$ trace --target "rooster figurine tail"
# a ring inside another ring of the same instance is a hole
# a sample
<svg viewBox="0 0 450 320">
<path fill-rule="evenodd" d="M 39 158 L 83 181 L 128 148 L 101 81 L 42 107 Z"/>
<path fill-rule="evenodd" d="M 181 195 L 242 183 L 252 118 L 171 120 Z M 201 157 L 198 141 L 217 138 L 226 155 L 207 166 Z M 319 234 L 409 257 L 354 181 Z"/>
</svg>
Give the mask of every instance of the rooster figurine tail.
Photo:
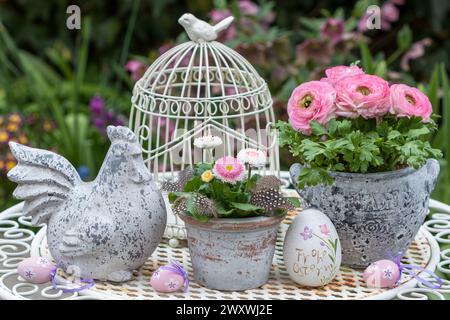
<svg viewBox="0 0 450 320">
<path fill-rule="evenodd" d="M 59 206 L 71 193 L 72 189 L 79 185 L 82 181 L 74 167 L 64 158 L 52 152 L 44 150 L 31 148 L 11 141 L 9 145 L 14 157 L 18 160 L 18 165 L 8 172 L 8 179 L 18 184 L 13 194 L 15 198 L 25 201 L 24 211 L 24 215 L 32 217 L 32 223 L 36 225 L 42 223 L 47 223 L 52 214 L 57 211 Z"/>
</svg>

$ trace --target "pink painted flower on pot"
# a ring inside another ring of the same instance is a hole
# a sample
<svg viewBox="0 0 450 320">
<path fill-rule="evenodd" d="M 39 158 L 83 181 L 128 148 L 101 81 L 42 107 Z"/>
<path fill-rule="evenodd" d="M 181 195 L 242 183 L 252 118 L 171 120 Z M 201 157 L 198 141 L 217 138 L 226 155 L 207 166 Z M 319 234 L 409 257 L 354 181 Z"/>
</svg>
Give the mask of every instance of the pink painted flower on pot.
<svg viewBox="0 0 450 320">
<path fill-rule="evenodd" d="M 360 75 L 364 74 L 364 72 L 360 67 L 356 66 L 334 66 L 336 67 L 332 67 L 325 70 L 326 78 L 322 78 L 321 81 L 328 81 L 333 84 L 338 81 L 345 77 L 349 76 Z"/>
<path fill-rule="evenodd" d="M 390 89 L 390 112 L 394 114 L 398 117 L 412 117 L 417 116 L 422 118 L 424 122 L 428 122 L 432 113 L 432 106 L 430 101 L 427 96 L 418 89 L 408 86 L 404 84 L 393 84 Z"/>
<path fill-rule="evenodd" d="M 294 129 L 306 135 L 310 135 L 311 133 L 310 121 L 314 120 L 321 124 L 326 124 L 330 119 L 334 117 L 334 104 L 336 96 L 336 91 L 330 83 L 322 81 L 309 81 L 295 88 L 289 100 L 287 109 L 290 123 Z"/>
<path fill-rule="evenodd" d="M 356 118 L 360 116 L 366 119 L 370 118 L 381 117 L 389 111 L 389 100 L 390 92 L 388 82 L 377 76 L 364 74 L 346 77 L 345 77 L 336 82 L 335 86 L 337 94 L 336 103 L 336 115 L 348 118 Z"/>
<path fill-rule="evenodd" d="M 213 168 L 213 172 L 215 177 L 224 182 L 234 184 L 238 181 L 242 181 L 245 177 L 245 167 L 243 163 L 239 160 L 231 156 L 225 156 L 217 160 Z"/>
</svg>

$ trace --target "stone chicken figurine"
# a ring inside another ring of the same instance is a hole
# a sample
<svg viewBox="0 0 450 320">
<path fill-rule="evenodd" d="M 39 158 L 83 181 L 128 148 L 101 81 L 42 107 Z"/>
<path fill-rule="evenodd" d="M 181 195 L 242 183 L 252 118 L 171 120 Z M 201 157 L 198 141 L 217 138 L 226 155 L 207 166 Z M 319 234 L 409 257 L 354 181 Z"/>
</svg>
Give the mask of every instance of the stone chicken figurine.
<svg viewBox="0 0 450 320">
<path fill-rule="evenodd" d="M 219 22 L 213 26 L 206 22 L 197 18 L 193 14 L 187 13 L 182 15 L 178 21 L 185 29 L 189 37 L 192 41 L 199 42 L 207 42 L 215 40 L 218 36 L 218 33 L 224 30 L 230 26 L 234 19 L 232 16 L 226 18 Z"/>
<path fill-rule="evenodd" d="M 157 187 L 143 161 L 140 146 L 134 133 L 129 128 L 108 126 L 107 132 L 111 145 L 97 178 L 91 182 L 83 182 L 74 167 L 64 158 L 50 151 L 35 149 L 15 143 L 10 143 L 10 147 L 19 164 L 8 173 L 8 179 L 18 184 L 13 195 L 17 198 L 25 201 L 24 214 L 31 217 L 34 224 L 47 223 L 47 240 L 50 251 L 53 257 L 67 273 L 78 272 L 80 276 L 116 282 L 128 281 L 132 276 L 132 271 L 140 267 L 153 252 L 161 240 L 166 224 L 166 209 L 161 192 Z"/>
</svg>

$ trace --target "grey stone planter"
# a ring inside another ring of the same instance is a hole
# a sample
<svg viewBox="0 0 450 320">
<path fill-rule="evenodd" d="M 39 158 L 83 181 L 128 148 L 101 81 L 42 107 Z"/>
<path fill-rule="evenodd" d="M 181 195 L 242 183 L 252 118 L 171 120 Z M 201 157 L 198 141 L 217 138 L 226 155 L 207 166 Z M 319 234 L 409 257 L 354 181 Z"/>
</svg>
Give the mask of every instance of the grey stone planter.
<svg viewBox="0 0 450 320">
<path fill-rule="evenodd" d="M 228 291 L 237 291 L 255 288 L 259 287 L 267 282 L 269 275 L 274 253 L 278 227 L 284 217 L 261 217 L 234 219 L 212 219 L 205 223 L 199 222 L 187 215 L 179 215 L 185 223 L 191 259 L 193 265 L 195 281 L 203 286 L 212 289 Z"/>
<path fill-rule="evenodd" d="M 409 168 L 389 172 L 362 174 L 331 172 L 330 174 L 334 179 L 334 184 L 330 186 L 319 185 L 298 189 L 297 184 L 299 174 L 302 168 L 301 164 L 293 164 L 290 169 L 291 178 L 299 194 L 303 200 L 302 207 L 314 207 L 324 212 L 333 222 L 339 235 L 342 247 L 342 263 L 349 266 L 362 268 L 377 260 L 388 258 L 406 250 L 424 221 L 428 211 L 429 196 L 434 187 L 439 171 L 439 163 L 433 159 L 428 161 L 423 167 L 417 170 Z"/>
</svg>

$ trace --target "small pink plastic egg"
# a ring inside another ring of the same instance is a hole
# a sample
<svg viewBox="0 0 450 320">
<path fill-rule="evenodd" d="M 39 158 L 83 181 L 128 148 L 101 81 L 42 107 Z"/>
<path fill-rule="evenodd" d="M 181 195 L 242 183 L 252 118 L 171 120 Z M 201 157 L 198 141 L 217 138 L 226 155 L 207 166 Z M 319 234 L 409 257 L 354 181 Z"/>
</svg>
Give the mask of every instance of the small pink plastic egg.
<svg viewBox="0 0 450 320">
<path fill-rule="evenodd" d="M 374 288 L 390 288 L 394 286 L 398 281 L 400 277 L 400 271 L 398 265 L 394 262 L 390 260 L 380 260 L 375 262 L 368 266 L 364 272 L 363 277 L 367 287 Z"/>
<path fill-rule="evenodd" d="M 40 257 L 30 257 L 20 262 L 17 269 L 18 274 L 26 281 L 35 284 L 40 284 L 45 283 L 51 281 L 51 274 L 56 268 L 48 259 Z"/>
<path fill-rule="evenodd" d="M 175 292 L 179 290 L 183 287 L 185 281 L 182 275 L 179 274 L 170 270 L 167 270 L 160 266 L 153 274 L 151 278 L 150 283 L 154 290 L 158 292 L 164 293 L 168 293 Z"/>
</svg>

